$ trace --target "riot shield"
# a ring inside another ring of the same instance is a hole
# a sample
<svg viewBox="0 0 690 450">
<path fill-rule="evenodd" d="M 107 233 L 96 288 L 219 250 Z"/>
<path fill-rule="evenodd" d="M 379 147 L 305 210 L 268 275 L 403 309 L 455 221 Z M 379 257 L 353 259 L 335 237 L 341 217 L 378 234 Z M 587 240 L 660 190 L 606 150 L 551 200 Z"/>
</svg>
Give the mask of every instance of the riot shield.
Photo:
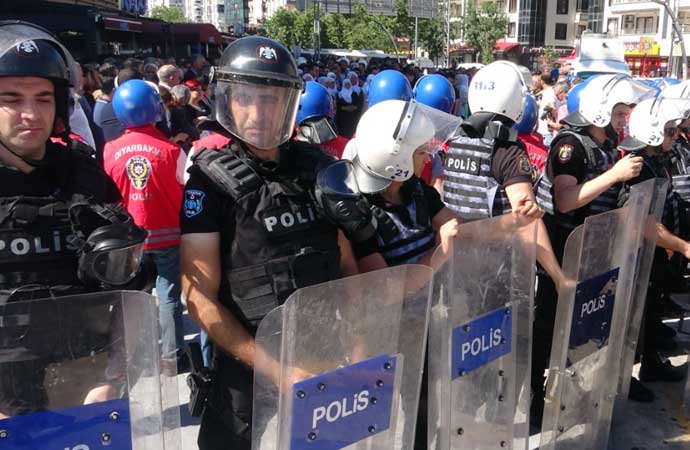
<svg viewBox="0 0 690 450">
<path fill-rule="evenodd" d="M 631 376 L 640 335 L 650 274 L 658 235 L 657 226 L 660 221 L 665 202 L 668 182 L 662 179 L 656 179 L 649 210 L 646 215 L 642 218 L 644 226 L 640 235 L 639 254 L 637 261 L 638 266 L 635 273 L 632 300 L 624 312 L 623 323 L 627 323 L 620 367 L 616 408 L 624 408 L 628 400 L 628 394 L 630 386 Z"/>
<path fill-rule="evenodd" d="M 162 371 L 158 339 L 158 310 L 154 298 L 142 292 L 114 291 L 110 292 L 33 300 L 11 300 L 0 307 L 0 440 L 0 448 L 13 450 L 64 449 L 92 449 L 108 447 L 117 450 L 168 450 L 180 448 L 176 369 Z"/>
<path fill-rule="evenodd" d="M 526 449 L 529 435 L 530 364 L 537 228 L 535 222 L 511 214 L 462 225 L 450 248 L 438 248 L 431 263 L 436 269 L 429 335 L 428 448 L 432 450 L 480 450 L 505 448 Z"/>
<path fill-rule="evenodd" d="M 341 448 L 393 450 L 412 449 L 424 356 L 431 289 L 432 270 L 426 266 L 404 265 L 297 290 L 281 307 L 268 314 L 260 324 L 256 337 L 252 449 L 257 450 L 317 449 L 326 450 Z"/>
<path fill-rule="evenodd" d="M 564 277 L 568 280 L 560 287 L 546 392 L 540 448 L 544 450 L 555 449 L 603 449 L 607 447 L 627 325 L 626 320 L 632 298 L 636 268 L 646 266 L 645 262 L 639 261 L 641 237 L 646 227 L 656 180 L 649 181 L 633 186 L 626 207 L 589 217 L 571 233 L 566 243 L 563 260 Z"/>
</svg>

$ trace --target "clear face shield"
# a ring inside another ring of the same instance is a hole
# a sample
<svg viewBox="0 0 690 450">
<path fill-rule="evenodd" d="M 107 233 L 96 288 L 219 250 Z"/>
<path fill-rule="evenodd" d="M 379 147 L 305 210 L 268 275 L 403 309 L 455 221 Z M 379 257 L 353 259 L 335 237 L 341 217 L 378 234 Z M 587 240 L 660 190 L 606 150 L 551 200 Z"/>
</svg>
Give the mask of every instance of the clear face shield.
<svg viewBox="0 0 690 450">
<path fill-rule="evenodd" d="M 635 146 L 639 147 L 661 145 L 666 141 L 669 146 L 677 136 L 679 126 L 690 114 L 690 99 L 655 98 L 645 100 L 637 105 L 630 118 L 630 138 L 620 144 L 625 151 Z"/>
<path fill-rule="evenodd" d="M 611 121 L 612 112 L 615 106 L 619 104 L 632 105 L 637 104 L 647 98 L 653 97 L 657 94 L 655 89 L 626 75 L 618 74 L 613 76 L 601 76 L 591 81 L 582 91 L 579 111 L 586 121 L 597 127 L 606 127 Z"/>
<path fill-rule="evenodd" d="M 227 81 L 219 80 L 215 90 L 217 120 L 232 134 L 246 143 L 260 149 L 272 149 L 286 142 L 292 136 L 301 92 L 299 88 L 272 85 L 268 84 L 257 84 L 238 81 Z"/>
</svg>

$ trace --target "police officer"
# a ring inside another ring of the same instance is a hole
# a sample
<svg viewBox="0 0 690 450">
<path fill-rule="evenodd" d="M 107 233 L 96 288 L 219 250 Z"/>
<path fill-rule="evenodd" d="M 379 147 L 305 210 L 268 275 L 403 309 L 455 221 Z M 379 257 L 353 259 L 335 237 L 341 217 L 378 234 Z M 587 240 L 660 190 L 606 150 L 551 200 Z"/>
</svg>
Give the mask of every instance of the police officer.
<svg viewBox="0 0 690 450">
<path fill-rule="evenodd" d="M 324 153 L 338 159 L 341 158 L 348 140 L 336 133 L 329 118 L 332 114 L 332 108 L 330 96 L 326 88 L 315 81 L 307 81 L 303 92 L 300 98 L 299 108 L 297 114 L 297 132 L 295 138 L 300 141 L 319 146 Z"/>
<path fill-rule="evenodd" d="M 528 88 L 523 71 L 516 65 L 507 61 L 497 61 L 481 69 L 475 75 L 469 88 L 468 99 L 472 114 L 463 123 L 457 134 L 449 141 L 441 177 L 432 177 L 433 186 L 442 194 L 445 204 L 465 221 L 494 217 L 516 211 L 528 217 L 540 218 L 544 212 L 537 206 L 532 189 L 532 167 L 528 156 L 513 127 L 523 116 Z M 560 280 L 561 272 L 542 224 L 538 235 L 537 258 L 547 272 Z"/>
<path fill-rule="evenodd" d="M 94 265 L 95 257 L 102 251 L 142 247 L 146 233 L 133 225 L 130 217 L 119 207 L 120 195 L 116 186 L 91 157 L 93 150 L 69 138 L 68 98 L 70 86 L 74 86 L 76 65 L 68 51 L 45 30 L 30 23 L 4 20 L 0 25 L 0 304 L 30 298 L 41 298 L 97 291 L 129 282 L 131 273 L 136 271 L 141 252 L 131 251 L 132 258 L 120 262 L 121 271 L 106 258 L 105 265 Z M 0 365 L 0 418 L 44 409 L 47 401 L 43 381 L 49 355 L 36 355 L 36 359 Z"/>
<path fill-rule="evenodd" d="M 679 204 L 682 200 L 675 191 L 671 174 L 671 152 L 679 133 L 679 124 L 686 120 L 690 111 L 690 99 L 676 99 L 660 97 L 643 100 L 634 109 L 630 117 L 630 134 L 619 146 L 623 151 L 641 156 L 644 160 L 640 175 L 624 183 L 621 199 L 625 198 L 630 186 L 652 178 L 660 178 L 668 181 L 666 196 L 655 252 L 653 259 L 646 299 L 644 322 L 641 343 L 641 365 L 639 373 L 640 381 L 652 382 L 656 381 L 675 382 L 682 381 L 685 374 L 673 368 L 670 362 L 662 362 L 655 344 L 662 340 L 667 327 L 661 323 L 661 313 L 660 308 L 662 295 L 670 285 L 669 274 L 672 273 L 666 250 L 670 250 L 684 255 L 688 255 L 688 243 L 678 237 L 681 226 L 679 219 Z M 629 398 L 639 401 L 652 401 L 655 393 L 635 380 L 631 385 Z"/>
<path fill-rule="evenodd" d="M 652 95 L 648 87 L 626 75 L 616 74 L 612 75 L 600 75 L 588 82 L 579 95 L 578 109 L 567 116 L 563 121 L 566 125 L 552 141 L 545 171 L 537 187 L 538 200 L 547 213 L 544 219 L 558 260 L 562 261 L 566 239 L 573 229 L 584 222 L 586 217 L 611 210 L 617 207 L 618 197 L 622 182 L 638 176 L 642 167 L 642 157 L 629 155 L 619 160 L 615 150 L 619 133 L 624 129 L 631 107 L 646 95 Z M 532 405 L 532 421 L 537 425 L 541 423 L 543 407 L 543 373 L 549 361 L 557 301 L 557 291 L 551 279 L 544 274 L 539 274 L 536 302 L 533 345 L 532 377 L 533 400 Z"/>
<path fill-rule="evenodd" d="M 216 75 L 216 118 L 234 137 L 231 145 L 218 151 L 202 151 L 196 155 L 184 193 L 181 215 L 181 269 L 183 293 L 187 299 L 190 315 L 210 336 L 216 350 L 214 361 L 215 380 L 204 411 L 198 441 L 201 449 L 250 449 L 251 440 L 253 365 L 256 351 L 253 335 L 262 317 L 285 300 L 297 288 L 334 279 L 357 271 L 348 241 L 340 235 L 338 229 L 319 212 L 313 196 L 315 178 L 319 168 L 334 161 L 317 148 L 291 139 L 303 84 L 292 56 L 283 46 L 267 38 L 252 36 L 237 40 L 224 51 Z"/>
<path fill-rule="evenodd" d="M 409 81 L 405 75 L 398 71 L 389 69 L 379 72 L 373 79 L 369 87 L 368 96 L 368 108 L 380 102 L 387 100 L 402 100 L 406 101 L 412 98 L 412 89 Z"/>
</svg>

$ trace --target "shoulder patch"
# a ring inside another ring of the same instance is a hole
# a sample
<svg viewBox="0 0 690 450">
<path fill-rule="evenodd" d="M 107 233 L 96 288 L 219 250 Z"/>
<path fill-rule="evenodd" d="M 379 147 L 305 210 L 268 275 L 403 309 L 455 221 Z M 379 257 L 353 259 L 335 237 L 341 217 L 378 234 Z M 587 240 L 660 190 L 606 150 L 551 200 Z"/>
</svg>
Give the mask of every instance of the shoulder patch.
<svg viewBox="0 0 690 450">
<path fill-rule="evenodd" d="M 573 152 L 573 146 L 569 144 L 563 144 L 559 149 L 558 154 L 558 158 L 560 162 L 565 163 L 571 160 Z"/>
<path fill-rule="evenodd" d="M 184 202 L 183 200 L 184 213 L 187 218 L 191 218 L 199 214 L 203 211 L 203 201 L 206 194 L 202 191 L 194 189 L 187 189 L 184 193 Z"/>
<path fill-rule="evenodd" d="M 530 162 L 528 157 L 524 155 L 522 155 L 518 157 L 518 167 L 520 171 L 521 172 L 526 175 L 532 175 L 532 166 Z"/>
</svg>

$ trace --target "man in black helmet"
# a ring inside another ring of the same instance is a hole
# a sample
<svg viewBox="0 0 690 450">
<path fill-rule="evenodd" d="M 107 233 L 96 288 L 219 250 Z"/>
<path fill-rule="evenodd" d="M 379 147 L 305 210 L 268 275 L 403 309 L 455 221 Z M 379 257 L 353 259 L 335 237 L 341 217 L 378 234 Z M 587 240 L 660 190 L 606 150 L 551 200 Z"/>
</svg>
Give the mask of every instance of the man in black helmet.
<svg viewBox="0 0 690 450">
<path fill-rule="evenodd" d="M 70 53 L 45 30 L 27 22 L 0 21 L 0 305 L 21 300 L 92 292 L 124 284 L 132 279 L 128 276 L 137 269 L 121 262 L 130 262 L 137 266 L 138 258 L 120 262 L 123 269 L 130 269 L 119 274 L 124 277 L 108 278 L 105 272 L 97 272 L 93 263 L 98 248 L 126 248 L 142 244 L 146 233 L 134 226 L 128 214 L 119 206 L 120 196 L 116 186 L 92 157 L 93 149 L 69 138 L 68 88 L 73 85 L 76 67 Z M 0 364 L 0 418 L 44 410 L 47 400 L 42 382 L 49 355 L 35 355 L 27 360 Z M 108 396 L 107 388 L 91 398 L 102 399 Z M 141 242 L 128 242 L 133 232 Z M 4 350 L 8 341 L 3 338 L 0 346 Z"/>
<path fill-rule="evenodd" d="M 182 234 L 180 262 L 183 290 L 191 316 L 209 335 L 215 346 L 213 369 L 216 378 L 206 403 L 199 434 L 199 446 L 202 450 L 230 448 L 240 450 L 251 448 L 252 390 L 255 351 L 254 336 L 258 324 L 267 313 L 284 302 L 295 289 L 327 281 L 357 272 L 349 243 L 332 223 L 321 215 L 314 200 L 314 183 L 318 170 L 333 160 L 317 148 L 291 139 L 303 84 L 292 56 L 283 46 L 267 38 L 252 36 L 237 40 L 226 49 L 216 72 L 216 118 L 235 137 L 229 147 L 217 150 L 197 152 L 184 193 L 180 225 Z"/>
</svg>

